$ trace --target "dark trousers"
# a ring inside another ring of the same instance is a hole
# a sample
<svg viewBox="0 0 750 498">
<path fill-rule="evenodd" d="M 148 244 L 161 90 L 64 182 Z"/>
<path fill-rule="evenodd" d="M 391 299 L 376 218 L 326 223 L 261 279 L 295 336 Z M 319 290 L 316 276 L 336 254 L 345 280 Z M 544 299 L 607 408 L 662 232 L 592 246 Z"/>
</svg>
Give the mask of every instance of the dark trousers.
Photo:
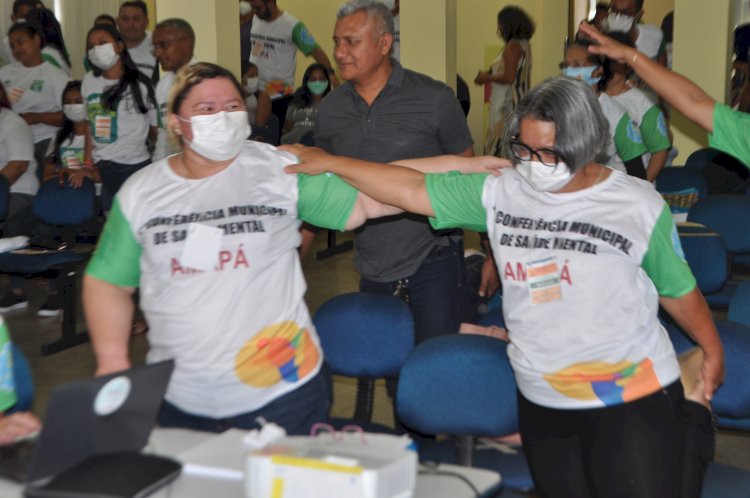
<svg viewBox="0 0 750 498">
<path fill-rule="evenodd" d="M 579 498 L 675 498 L 700 496 L 703 474 L 713 446 L 711 414 L 702 406 L 684 399 L 682 384 L 678 381 L 642 399 L 610 407 L 575 410 L 552 409 L 536 405 L 518 393 L 520 430 L 526 457 L 531 469 L 536 493 L 542 497 Z M 694 489 L 682 490 L 683 482 Z"/>
<path fill-rule="evenodd" d="M 414 317 L 415 335 L 415 343 L 418 344 L 429 338 L 458 332 L 466 299 L 466 294 L 463 287 L 464 275 L 463 240 L 450 240 L 449 246 L 436 246 L 413 275 L 401 280 L 383 283 L 372 281 L 362 277 L 360 281 L 360 291 L 396 295 L 407 299 Z"/>
<path fill-rule="evenodd" d="M 126 180 L 134 173 L 152 162 L 149 160 L 143 162 L 134 164 L 126 164 L 103 160 L 98 162 L 97 166 L 101 175 L 102 183 L 102 208 L 104 212 L 110 212 L 114 197 Z"/>
<path fill-rule="evenodd" d="M 277 116 L 279 123 L 279 135 L 276 139 L 275 143 L 277 144 L 280 143 L 280 136 L 284 126 L 286 115 L 287 109 L 292 101 L 293 97 L 292 95 L 282 97 L 272 100 L 272 113 Z"/>
<path fill-rule="evenodd" d="M 167 401 L 163 403 L 158 418 L 159 425 L 163 427 L 172 427 L 219 433 L 231 428 L 236 428 L 248 430 L 257 429 L 261 426 L 256 419 L 261 416 L 268 422 L 273 422 L 286 429 L 289 435 L 308 435 L 313 424 L 327 421 L 331 400 L 331 392 L 330 377 L 323 368 L 315 377 L 300 387 L 271 402 L 257 410 L 227 418 L 211 418 L 187 413 Z"/>
</svg>

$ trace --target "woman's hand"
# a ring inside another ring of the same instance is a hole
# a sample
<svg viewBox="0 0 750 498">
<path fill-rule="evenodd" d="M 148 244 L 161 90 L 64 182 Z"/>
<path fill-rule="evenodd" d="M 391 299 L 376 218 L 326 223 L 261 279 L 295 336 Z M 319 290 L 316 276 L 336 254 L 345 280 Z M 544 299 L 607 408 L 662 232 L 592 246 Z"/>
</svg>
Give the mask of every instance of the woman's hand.
<svg viewBox="0 0 750 498">
<path fill-rule="evenodd" d="M 486 71 L 479 70 L 474 80 L 474 83 L 478 85 L 482 85 L 486 83 L 491 81 L 491 73 L 490 73 Z"/>
<path fill-rule="evenodd" d="M 78 188 L 82 185 L 85 178 L 90 178 L 90 173 L 83 169 L 67 169 L 66 172 L 68 179 L 69 184 L 74 188 Z"/>
<path fill-rule="evenodd" d="M 501 176 L 503 168 L 513 168 L 513 163 L 507 159 L 489 155 L 487 156 L 478 156 L 470 158 L 461 158 L 457 169 L 463 173 L 489 173 L 495 176 Z"/>
<path fill-rule="evenodd" d="M 40 422 L 34 415 L 29 412 L 21 412 L 0 418 L 0 444 L 5 444 L 10 443 L 19 438 L 33 433 L 40 430 L 41 426 Z"/>
<path fill-rule="evenodd" d="M 287 144 L 279 147 L 279 150 L 283 150 L 293 154 L 299 159 L 300 163 L 295 165 L 289 165 L 284 168 L 285 172 L 289 174 L 302 173 L 310 175 L 317 175 L 328 172 L 332 156 L 318 147 L 307 147 L 300 144 Z"/>
<path fill-rule="evenodd" d="M 637 53 L 636 49 L 622 44 L 607 36 L 600 33 L 598 29 L 586 22 L 581 22 L 579 27 L 581 32 L 594 41 L 595 45 L 589 46 L 589 52 L 603 55 L 618 62 L 630 64 Z"/>
</svg>

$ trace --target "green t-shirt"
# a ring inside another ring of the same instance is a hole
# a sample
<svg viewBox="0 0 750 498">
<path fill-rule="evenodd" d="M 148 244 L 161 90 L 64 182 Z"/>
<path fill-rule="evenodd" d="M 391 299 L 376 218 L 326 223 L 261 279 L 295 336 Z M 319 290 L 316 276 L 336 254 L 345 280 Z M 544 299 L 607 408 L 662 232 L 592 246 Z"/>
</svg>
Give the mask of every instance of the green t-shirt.
<svg viewBox="0 0 750 498">
<path fill-rule="evenodd" d="M 714 108 L 713 121 L 713 133 L 709 135 L 709 144 L 710 146 L 735 157 L 750 168 L 750 114 L 745 113 L 733 110 L 727 105 L 716 103 Z"/>
</svg>

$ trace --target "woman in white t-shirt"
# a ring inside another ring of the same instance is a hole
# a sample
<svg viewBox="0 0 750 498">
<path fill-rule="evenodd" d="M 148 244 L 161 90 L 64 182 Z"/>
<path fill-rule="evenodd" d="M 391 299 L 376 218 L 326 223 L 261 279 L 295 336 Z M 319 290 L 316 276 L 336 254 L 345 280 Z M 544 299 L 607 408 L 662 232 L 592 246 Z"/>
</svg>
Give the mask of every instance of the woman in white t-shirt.
<svg viewBox="0 0 750 498">
<path fill-rule="evenodd" d="M 64 40 L 60 24 L 51 10 L 44 8 L 36 8 L 29 11 L 26 16 L 26 21 L 40 29 L 44 38 L 45 44 L 42 50 L 42 56 L 45 61 L 60 69 L 69 76 L 71 72 L 71 64 L 66 46 Z"/>
<path fill-rule="evenodd" d="M 105 212 L 109 211 L 114 196 L 127 178 L 133 173 L 151 162 L 150 144 L 154 142 L 157 132 L 156 100 L 152 84 L 135 66 L 119 33 L 115 28 L 105 24 L 95 25 L 87 34 L 88 57 L 93 69 L 84 76 L 81 93 L 87 108 L 88 123 L 85 164 L 97 164 L 102 182 L 102 205 Z"/>
<path fill-rule="evenodd" d="M 63 118 L 61 99 L 63 88 L 70 79 L 63 71 L 44 61 L 42 50 L 44 46 L 44 38 L 39 28 L 29 23 L 16 23 L 8 30 L 12 53 L 17 61 L 0 68 L 0 80 L 4 85 L 14 111 L 22 117 L 31 128 L 34 137 L 35 157 L 39 165 L 43 164 L 44 156 L 50 141 L 62 124 Z"/>
<path fill-rule="evenodd" d="M 329 156 L 317 149 L 296 150 L 300 162 L 286 171 L 297 173 L 333 173 L 380 202 L 430 217 L 434 229 L 462 227 L 488 232 L 503 285 L 503 312 L 509 336 L 508 355 L 518 386 L 518 418 L 525 453 L 534 481 L 535 493 L 546 498 L 606 496 L 612 498 L 679 498 L 700 496 L 701 487 L 683 485 L 705 470 L 707 448 L 689 436 L 712 431 L 711 414 L 704 407 L 724 378 L 724 353 L 712 317 L 681 251 L 669 208 L 650 183 L 604 167 L 596 161 L 608 140 L 607 123 L 593 92 L 583 82 L 560 76 L 540 83 L 521 100 L 509 124 L 508 137 L 515 168 L 505 170 L 498 178 L 479 175 L 423 175 L 401 168 Z M 691 335 L 704 353 L 699 380 L 685 393 L 680 382 L 680 370 L 673 346 L 659 318 L 660 305 Z"/>
</svg>

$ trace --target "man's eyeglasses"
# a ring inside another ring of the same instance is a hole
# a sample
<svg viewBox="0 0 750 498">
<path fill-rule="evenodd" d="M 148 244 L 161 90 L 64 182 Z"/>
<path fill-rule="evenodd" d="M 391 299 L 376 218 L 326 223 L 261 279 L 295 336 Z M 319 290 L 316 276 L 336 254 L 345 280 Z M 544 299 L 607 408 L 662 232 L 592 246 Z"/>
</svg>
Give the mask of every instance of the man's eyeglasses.
<svg viewBox="0 0 750 498">
<path fill-rule="evenodd" d="M 512 155 L 518 160 L 531 160 L 534 155 L 543 164 L 547 166 L 553 167 L 557 166 L 562 159 L 559 153 L 553 149 L 548 148 L 534 149 L 516 139 L 510 140 L 510 150 Z"/>
</svg>

